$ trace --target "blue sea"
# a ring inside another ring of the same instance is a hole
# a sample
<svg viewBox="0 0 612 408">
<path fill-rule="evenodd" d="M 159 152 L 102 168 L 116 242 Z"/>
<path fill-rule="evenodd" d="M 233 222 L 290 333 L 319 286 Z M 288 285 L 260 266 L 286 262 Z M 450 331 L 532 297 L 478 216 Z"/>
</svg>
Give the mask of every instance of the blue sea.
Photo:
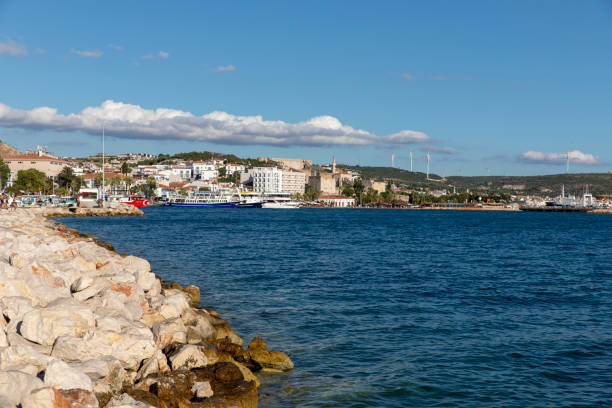
<svg viewBox="0 0 612 408">
<path fill-rule="evenodd" d="M 118 251 L 148 258 L 155 272 L 165 280 L 198 285 L 202 292 L 202 306 L 217 310 L 247 342 L 260 335 L 270 348 L 287 352 L 296 365 L 292 373 L 263 375 L 259 406 L 263 407 L 612 407 L 612 215 L 503 212 L 307 209 L 291 210 L 239 209 L 147 208 L 145 218 L 73 218 L 59 219 L 68 225 L 112 243 Z"/>
</svg>

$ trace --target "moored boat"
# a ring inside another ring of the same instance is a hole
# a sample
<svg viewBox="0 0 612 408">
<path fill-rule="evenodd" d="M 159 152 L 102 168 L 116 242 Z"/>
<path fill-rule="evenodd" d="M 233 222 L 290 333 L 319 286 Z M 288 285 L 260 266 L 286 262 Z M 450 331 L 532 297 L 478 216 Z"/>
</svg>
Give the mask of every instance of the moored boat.
<svg viewBox="0 0 612 408">
<path fill-rule="evenodd" d="M 208 194 L 204 195 L 197 195 L 192 197 L 190 196 L 186 197 L 182 196 L 173 197 L 163 204 L 164 207 L 194 207 L 217 208 L 236 208 L 240 202 L 239 200 L 235 200 L 233 197 L 225 195 L 215 195 Z"/>
<path fill-rule="evenodd" d="M 266 209 L 298 209 L 301 203 L 293 200 L 289 194 L 279 193 L 281 194 L 265 195 L 262 207 L 262 208 Z"/>
</svg>

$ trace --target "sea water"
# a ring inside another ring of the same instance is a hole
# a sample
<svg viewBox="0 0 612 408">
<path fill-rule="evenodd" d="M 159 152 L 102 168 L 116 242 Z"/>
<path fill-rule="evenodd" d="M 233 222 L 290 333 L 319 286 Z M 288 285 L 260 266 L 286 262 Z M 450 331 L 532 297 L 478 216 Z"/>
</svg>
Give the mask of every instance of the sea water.
<svg viewBox="0 0 612 408">
<path fill-rule="evenodd" d="M 260 335 L 271 349 L 286 351 L 296 365 L 290 373 L 262 375 L 260 407 L 509 407 L 612 406 L 612 215 L 504 212 L 303 209 L 291 210 L 178 208 L 146 208 L 144 218 L 67 218 L 60 221 L 112 243 L 119 252 L 145 257 L 164 280 L 197 285 L 202 289 L 202 306 L 218 311 L 247 342 Z"/>
</svg>

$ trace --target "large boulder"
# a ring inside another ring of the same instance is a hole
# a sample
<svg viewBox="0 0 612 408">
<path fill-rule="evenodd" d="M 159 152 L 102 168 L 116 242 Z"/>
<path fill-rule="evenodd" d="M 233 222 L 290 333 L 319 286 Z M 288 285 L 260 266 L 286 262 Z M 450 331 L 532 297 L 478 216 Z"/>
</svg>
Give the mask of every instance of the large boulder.
<svg viewBox="0 0 612 408">
<path fill-rule="evenodd" d="M 217 350 L 211 345 L 202 345 L 184 344 L 182 345 L 177 345 L 174 350 L 173 350 L 168 353 L 168 357 L 172 370 L 189 370 L 195 368 L 204 367 L 208 365 L 216 363 L 218 360 Z"/>
<path fill-rule="evenodd" d="M 49 346 L 53 344 L 58 337 L 66 335 L 81 337 L 89 330 L 95 327 L 95 322 L 94 315 L 91 309 L 75 301 L 59 299 L 49 305 L 45 308 L 38 308 L 26 313 L 23 318 L 20 328 L 20 334 L 25 338 L 36 343 Z"/>
<path fill-rule="evenodd" d="M 8 370 L 6 371 L 0 371 L 0 398 L 4 397 L 5 401 L 9 401 L 12 407 L 19 405 L 24 397 L 30 394 L 33 390 L 44 387 L 43 383 L 39 378 L 19 371 Z"/>
<path fill-rule="evenodd" d="M 154 324 L 152 328 L 152 332 L 154 336 L 157 347 L 161 349 L 173 343 L 186 343 L 187 339 L 186 329 L 182 321 L 178 316 L 177 318 L 170 319 Z"/>
<path fill-rule="evenodd" d="M 16 366 L 32 365 L 37 367 L 38 371 L 44 371 L 50 361 L 50 357 L 37 351 L 32 347 L 22 344 L 15 344 L 0 350 L 0 369 L 6 370 Z"/>
<path fill-rule="evenodd" d="M 142 361 L 152 356 L 157 349 L 155 345 L 151 331 L 146 328 L 129 327 L 120 333 L 114 331 L 100 330 L 89 333 L 82 338 L 67 336 L 59 337 L 53 347 L 51 356 L 71 362 L 81 362 L 92 359 L 98 359 L 108 356 L 116 357 L 125 369 L 136 370 Z"/>
<path fill-rule="evenodd" d="M 78 369 L 60 360 L 52 360 L 48 365 L 44 375 L 44 381 L 45 385 L 61 390 L 81 389 L 89 391 L 93 391 L 92 381 L 87 375 Z"/>
<path fill-rule="evenodd" d="M 294 365 L 290 358 L 285 353 L 277 351 L 268 351 L 266 344 L 261 338 L 256 337 L 249 345 L 244 355 L 244 361 L 247 366 L 255 367 L 255 370 L 274 371 L 272 372 L 287 371 L 293 369 Z"/>
<path fill-rule="evenodd" d="M 50 387 L 45 387 L 43 388 L 39 388 L 33 391 L 22 399 L 21 406 L 23 408 L 56 408 L 57 406 L 55 404 L 56 392 Z"/>
</svg>

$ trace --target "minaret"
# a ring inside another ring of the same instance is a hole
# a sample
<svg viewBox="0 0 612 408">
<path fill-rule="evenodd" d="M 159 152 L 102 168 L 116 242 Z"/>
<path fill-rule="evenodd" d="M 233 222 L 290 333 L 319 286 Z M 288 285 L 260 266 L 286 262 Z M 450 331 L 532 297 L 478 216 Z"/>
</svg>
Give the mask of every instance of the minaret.
<svg viewBox="0 0 612 408">
<path fill-rule="evenodd" d="M 333 156 L 332 169 L 332 174 L 335 174 L 336 172 L 336 163 L 335 156 Z"/>
</svg>

